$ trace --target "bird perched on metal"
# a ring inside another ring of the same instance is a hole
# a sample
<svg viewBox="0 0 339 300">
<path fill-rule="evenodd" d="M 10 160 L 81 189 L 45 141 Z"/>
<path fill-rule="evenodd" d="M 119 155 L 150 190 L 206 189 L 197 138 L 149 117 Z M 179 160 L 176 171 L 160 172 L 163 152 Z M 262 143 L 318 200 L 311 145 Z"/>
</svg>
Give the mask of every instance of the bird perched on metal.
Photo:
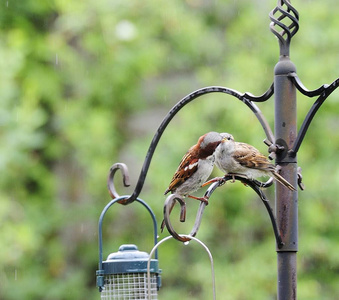
<svg viewBox="0 0 339 300">
<path fill-rule="evenodd" d="M 214 155 L 215 150 L 221 142 L 222 138 L 220 134 L 216 132 L 209 132 L 200 137 L 197 143 L 191 147 L 183 157 L 169 185 L 164 194 L 166 194 L 170 192 L 175 193 L 183 197 L 188 197 L 207 203 L 209 201 L 204 197 L 195 197 L 190 194 L 197 191 L 208 178 L 213 170 L 215 158 Z M 161 227 L 163 229 L 164 222 Z"/>
<path fill-rule="evenodd" d="M 252 179 L 263 176 L 272 176 L 281 184 L 291 190 L 296 190 L 295 187 L 280 175 L 278 174 L 275 166 L 271 164 L 267 157 L 262 154 L 253 146 L 245 143 L 235 142 L 233 136 L 228 133 L 221 133 L 222 140 L 215 152 L 215 165 L 226 174 L 243 175 L 250 179 Z"/>
</svg>

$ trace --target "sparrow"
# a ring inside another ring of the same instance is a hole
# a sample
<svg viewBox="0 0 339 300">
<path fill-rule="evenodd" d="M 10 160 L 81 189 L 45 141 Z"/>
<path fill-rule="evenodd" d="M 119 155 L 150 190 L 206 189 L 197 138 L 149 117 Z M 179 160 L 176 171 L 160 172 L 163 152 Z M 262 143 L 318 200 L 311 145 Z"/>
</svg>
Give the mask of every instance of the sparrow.
<svg viewBox="0 0 339 300">
<path fill-rule="evenodd" d="M 198 190 L 210 175 L 213 169 L 215 159 L 214 152 L 222 140 L 222 136 L 216 132 L 209 132 L 200 137 L 197 143 L 190 148 L 183 157 L 169 185 L 164 194 L 165 195 L 170 192 L 178 194 L 184 197 L 188 197 L 202 201 L 206 201 L 206 199 L 189 195 Z"/>
<path fill-rule="evenodd" d="M 201 201 L 208 204 L 208 201 L 206 197 L 195 197 L 190 194 L 197 191 L 208 178 L 213 170 L 215 158 L 214 153 L 221 141 L 223 136 L 216 132 L 209 132 L 200 137 L 197 143 L 190 148 L 183 157 L 168 187 L 164 193 L 164 196 L 170 192 L 175 193 L 183 197 L 187 197 Z M 161 227 L 163 230 L 164 223 L 162 223 Z"/>
<path fill-rule="evenodd" d="M 222 141 L 216 149 L 215 152 L 215 165 L 226 174 L 231 174 L 244 175 L 251 180 L 257 177 L 266 176 L 272 176 L 281 184 L 291 190 L 296 190 L 295 187 L 280 175 L 278 174 L 275 166 L 271 164 L 267 157 L 262 154 L 254 146 L 240 142 L 235 142 L 233 136 L 228 133 L 221 133 Z"/>
</svg>

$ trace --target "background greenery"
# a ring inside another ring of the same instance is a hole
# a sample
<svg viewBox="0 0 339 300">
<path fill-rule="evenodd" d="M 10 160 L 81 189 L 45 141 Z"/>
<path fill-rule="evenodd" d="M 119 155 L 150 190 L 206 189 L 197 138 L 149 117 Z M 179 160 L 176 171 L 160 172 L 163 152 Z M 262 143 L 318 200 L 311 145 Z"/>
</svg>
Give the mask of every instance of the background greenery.
<svg viewBox="0 0 339 300">
<path fill-rule="evenodd" d="M 0 299 L 100 299 L 95 284 L 95 272 L 98 267 L 97 238 L 97 223 L 101 210 L 110 199 L 106 189 L 106 176 L 111 165 L 116 162 L 126 162 L 131 173 L 132 187 L 127 190 L 120 186 L 119 192 L 126 195 L 132 192 L 150 142 L 160 122 L 172 106 L 185 95 L 198 88 L 210 85 L 221 85 L 258 95 L 266 91 L 273 79 L 273 69 L 279 57 L 278 43 L 270 31 L 268 13 L 276 6 L 276 1 L 124 0 L 27 0 L 23 1 L 1 0 L 0 5 L 0 223 Z M 339 218 L 338 190 L 339 176 L 337 157 L 339 146 L 338 95 L 335 91 L 320 110 L 306 137 L 298 156 L 307 190 L 300 192 L 299 212 L 298 299 L 337 299 L 339 292 L 339 254 L 338 250 Z M 237 183 L 226 185 L 215 192 L 206 210 L 198 237 L 208 245 L 215 259 L 217 299 L 276 299 L 276 261 L 275 244 L 268 216 L 258 197 L 243 185 Z M 209 131 L 231 132 L 236 139 L 253 144 L 265 153 L 264 132 L 251 112 L 241 103 L 226 95 L 208 95 L 185 107 L 173 120 L 160 141 L 140 197 L 150 204 L 160 222 L 162 218 L 163 194 L 183 154 L 203 134 Z M 297 67 L 299 77 L 310 90 L 337 79 L 339 67 L 338 50 L 339 7 L 336 0 L 317 1 L 292 1 L 300 14 L 300 29 L 292 42 L 291 57 Z M 195 242 L 186 247 L 174 240 L 160 247 L 160 266 L 163 270 L 163 285 L 158 299 L 212 299 L 210 268 L 207 255 Z M 124 243 L 136 243 L 140 250 L 150 252 L 152 245 L 152 226 L 147 212 L 136 204 L 125 207 L 119 206 L 112 208 L 104 221 L 104 258 Z M 177 224 L 178 232 L 190 231 L 198 203 L 188 200 L 188 215 L 186 224 Z M 299 126 L 313 101 L 298 95 Z M 273 100 L 259 106 L 273 127 Z M 271 187 L 267 192 L 273 204 L 274 192 Z"/>
</svg>

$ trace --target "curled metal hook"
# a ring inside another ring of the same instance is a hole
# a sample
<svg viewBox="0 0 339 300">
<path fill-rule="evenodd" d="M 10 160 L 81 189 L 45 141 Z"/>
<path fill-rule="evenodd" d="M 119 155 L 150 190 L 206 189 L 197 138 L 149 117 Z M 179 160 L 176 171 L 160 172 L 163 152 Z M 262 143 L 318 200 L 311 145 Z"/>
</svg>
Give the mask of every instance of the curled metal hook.
<svg viewBox="0 0 339 300">
<path fill-rule="evenodd" d="M 184 200 L 180 195 L 172 194 L 166 200 L 164 206 L 164 222 L 168 230 L 173 237 L 182 242 L 186 242 L 190 240 L 183 237 L 176 232 L 173 227 L 170 220 L 170 214 L 175 204 L 175 199 L 179 202 L 181 206 L 180 219 L 181 222 L 185 222 L 186 216 L 186 204 Z M 201 223 L 204 210 L 206 206 L 206 202 L 201 202 L 198 209 L 194 225 L 189 235 L 190 236 L 195 237 L 199 229 Z M 215 182 L 209 187 L 205 193 L 204 197 L 209 200 L 209 198 L 217 187 L 221 185 L 221 182 Z"/>
<path fill-rule="evenodd" d="M 171 223 L 170 218 L 170 214 L 175 204 L 175 199 L 179 202 L 181 206 L 180 219 L 181 222 L 185 222 L 186 216 L 186 204 L 184 200 L 181 196 L 176 194 L 171 194 L 166 200 L 164 206 L 164 222 L 170 234 L 176 239 L 182 242 L 186 242 L 191 240 L 178 234 L 174 229 Z M 196 217 L 195 222 L 189 236 L 194 237 L 198 231 L 202 220 L 202 216 L 205 208 L 207 204 L 206 202 L 201 202 L 198 209 Z M 219 181 L 212 184 L 207 190 L 204 195 L 207 200 L 212 194 L 216 188 L 222 184 Z"/>
<path fill-rule="evenodd" d="M 303 177 L 302 176 L 302 171 L 301 167 L 299 167 L 297 168 L 298 184 L 299 187 L 302 191 L 305 190 L 305 186 L 303 182 L 302 181 Z"/>
<path fill-rule="evenodd" d="M 117 192 L 115 188 L 114 181 L 114 177 L 117 170 L 120 169 L 121 172 L 123 177 L 123 183 L 125 187 L 131 186 L 130 185 L 129 174 L 128 169 L 126 164 L 122 163 L 116 163 L 111 166 L 108 177 L 107 181 L 107 185 L 109 193 L 112 198 L 112 199 L 119 198 L 120 196 Z M 118 201 L 118 203 L 123 204 L 127 204 L 126 199 L 121 199 L 123 200 Z"/>
<path fill-rule="evenodd" d="M 186 242 L 190 240 L 189 238 L 180 236 L 174 229 L 170 221 L 170 214 L 176 202 L 174 201 L 178 201 L 181 207 L 180 218 L 180 222 L 184 222 L 186 218 L 186 204 L 184 200 L 180 195 L 176 194 L 172 194 L 166 198 L 164 206 L 164 221 L 167 228 L 170 234 L 176 239 L 182 242 Z"/>
</svg>

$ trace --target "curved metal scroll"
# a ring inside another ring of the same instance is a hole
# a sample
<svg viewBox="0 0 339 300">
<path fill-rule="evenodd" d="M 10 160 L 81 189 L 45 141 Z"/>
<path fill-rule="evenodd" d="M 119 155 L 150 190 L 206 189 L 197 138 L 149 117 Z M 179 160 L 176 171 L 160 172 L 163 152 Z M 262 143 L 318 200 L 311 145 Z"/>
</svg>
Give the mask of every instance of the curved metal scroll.
<svg viewBox="0 0 339 300">
<path fill-rule="evenodd" d="M 310 97 L 319 96 L 312 106 L 303 122 L 298 134 L 297 138 L 292 148 L 289 152 L 290 156 L 295 156 L 297 153 L 303 140 L 310 125 L 315 115 L 321 106 L 328 97 L 339 85 L 339 77 L 329 85 L 326 84 L 317 89 L 311 91 L 306 89 L 295 72 L 289 74 L 289 76 L 296 87 L 300 92 L 306 96 Z"/>
<path fill-rule="evenodd" d="M 186 219 L 183 216 L 182 212 L 185 211 L 186 213 L 186 204 L 184 200 L 180 195 L 173 194 L 169 196 L 166 199 L 164 207 L 164 218 L 165 224 L 170 234 L 176 239 L 182 242 L 186 242 L 190 240 L 189 238 L 180 236 L 181 235 L 177 234 L 172 225 L 170 221 L 170 212 L 175 203 L 175 201 L 178 201 L 181 207 L 180 221 L 182 222 Z"/>
<path fill-rule="evenodd" d="M 251 187 L 255 191 L 262 201 L 270 217 L 274 233 L 276 239 L 277 247 L 280 249 L 284 244 L 280 235 L 275 217 L 271 206 L 269 201 L 263 192 L 260 188 L 269 186 L 274 182 L 271 179 L 265 183 L 260 182 L 256 180 L 251 180 L 245 177 L 234 175 L 225 175 L 218 181 L 213 183 L 206 192 L 204 196 L 209 198 L 218 187 L 222 185 L 226 182 L 230 180 L 238 180 L 247 186 Z M 181 211 L 183 210 L 186 204 L 181 197 L 174 194 L 168 197 L 165 202 L 164 207 L 164 220 L 167 228 L 170 234 L 176 239 L 182 242 L 186 242 L 190 240 L 188 237 L 184 237 L 176 232 L 171 223 L 170 218 L 170 209 L 173 205 L 173 201 L 178 200 L 181 206 Z M 199 207 L 194 225 L 191 232 L 188 236 L 195 236 L 197 233 L 201 223 L 203 212 L 206 206 L 206 202 L 201 202 Z"/>
<path fill-rule="evenodd" d="M 117 170 L 120 169 L 122 173 L 124 186 L 126 187 L 130 186 L 129 175 L 127 166 L 123 163 L 116 163 L 111 166 L 108 177 L 107 181 L 107 185 L 109 192 L 109 193 L 112 198 L 112 199 L 119 198 L 120 196 L 117 192 L 114 185 L 114 176 Z M 117 201 L 121 204 L 124 204 L 125 198 L 121 199 L 123 200 Z"/>
<path fill-rule="evenodd" d="M 272 95 L 274 91 L 273 83 L 270 88 L 261 96 L 255 96 L 249 93 L 239 93 L 238 91 L 224 87 L 214 86 L 202 88 L 193 92 L 182 99 L 171 109 L 162 122 L 156 132 L 152 140 L 146 155 L 143 166 L 141 170 L 137 184 L 133 193 L 129 198 L 124 200 L 121 204 L 128 204 L 133 202 L 139 195 L 143 187 L 146 176 L 156 147 L 164 131 L 169 123 L 178 112 L 187 104 L 197 98 L 209 93 L 222 93 L 230 95 L 240 100 L 249 107 L 256 116 L 262 126 L 269 141 L 274 142 L 274 137 L 271 128 L 258 107 L 252 102 L 262 102 L 268 100 Z M 109 180 L 108 184 L 110 191 L 115 191 L 114 184 L 114 177 L 115 171 L 109 176 Z"/>
</svg>

